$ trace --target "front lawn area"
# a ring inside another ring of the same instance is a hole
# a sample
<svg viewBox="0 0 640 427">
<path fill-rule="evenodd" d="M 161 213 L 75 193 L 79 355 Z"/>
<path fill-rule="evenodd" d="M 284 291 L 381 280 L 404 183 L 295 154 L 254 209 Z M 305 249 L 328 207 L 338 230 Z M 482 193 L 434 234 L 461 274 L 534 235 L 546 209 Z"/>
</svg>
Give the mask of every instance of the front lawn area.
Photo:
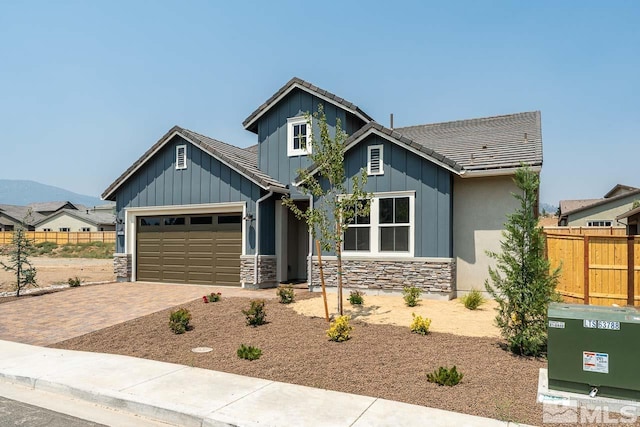
<svg viewBox="0 0 640 427">
<path fill-rule="evenodd" d="M 464 336 L 434 331 L 425 336 L 410 333 L 409 327 L 351 321 L 355 327 L 350 340 L 340 343 L 328 341 L 325 334 L 328 324 L 323 318 L 305 316 L 297 313 L 289 306 L 270 300 L 266 302 L 267 324 L 256 328 L 247 326 L 241 310 L 248 308 L 250 300 L 245 298 L 225 298 L 223 291 L 222 301 L 205 304 L 199 299 L 183 306 L 191 312 L 193 329 L 181 335 L 173 334 L 168 325 L 170 309 L 53 345 L 58 348 L 120 354 L 169 362 L 285 382 L 377 397 L 508 421 L 540 425 L 542 421 L 542 407 L 535 403 L 539 368 L 546 367 L 546 361 L 515 356 L 502 349 L 500 338 Z M 440 386 L 427 382 L 426 375 L 442 366 L 449 367 L 455 365 L 464 375 L 462 382 L 454 387 Z M 256 361 L 240 360 L 235 353 L 242 343 L 262 349 L 262 356 Z M 213 352 L 200 354 L 191 352 L 192 347 L 213 347 Z"/>
</svg>

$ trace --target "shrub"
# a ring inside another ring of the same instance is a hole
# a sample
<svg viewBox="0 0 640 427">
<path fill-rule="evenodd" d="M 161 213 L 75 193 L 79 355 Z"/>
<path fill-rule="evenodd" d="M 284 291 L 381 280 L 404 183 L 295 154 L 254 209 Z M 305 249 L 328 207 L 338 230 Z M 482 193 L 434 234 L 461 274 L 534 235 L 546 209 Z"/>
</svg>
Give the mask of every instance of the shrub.
<svg viewBox="0 0 640 427">
<path fill-rule="evenodd" d="M 472 289 L 468 294 L 464 295 L 461 299 L 465 307 L 470 310 L 474 310 L 476 309 L 485 302 L 485 298 L 482 295 L 480 291 L 476 289 Z"/>
<path fill-rule="evenodd" d="M 243 344 L 237 349 L 237 356 L 242 359 L 245 359 L 250 361 L 254 360 L 259 359 L 263 351 L 259 348 L 251 346 L 246 346 Z"/>
<path fill-rule="evenodd" d="M 77 276 L 74 278 L 70 278 L 68 279 L 68 283 L 70 287 L 79 287 L 81 284 L 81 279 Z"/>
<path fill-rule="evenodd" d="M 350 316 L 344 315 L 336 318 L 335 321 L 331 323 L 330 328 L 326 331 L 327 335 L 331 341 L 342 342 L 350 339 L 350 333 L 354 328 L 349 324 Z"/>
<path fill-rule="evenodd" d="M 278 296 L 280 300 L 279 302 L 283 304 L 288 304 L 294 302 L 295 295 L 294 294 L 294 290 L 292 285 L 280 285 L 277 289 L 277 296 Z"/>
<path fill-rule="evenodd" d="M 419 298 L 422 292 L 421 289 L 414 286 L 409 287 L 408 285 L 403 288 L 403 297 L 407 306 L 412 307 L 416 306 L 420 300 Z"/>
<path fill-rule="evenodd" d="M 349 302 L 353 305 L 362 305 L 364 301 L 364 293 L 358 290 L 355 290 L 350 292 L 349 298 Z"/>
<path fill-rule="evenodd" d="M 203 301 L 206 303 L 212 302 L 216 302 L 220 301 L 221 297 L 221 292 L 215 293 L 212 292 L 210 295 L 207 295 L 203 296 Z"/>
<path fill-rule="evenodd" d="M 413 319 L 414 319 L 410 327 L 412 333 L 417 333 L 423 335 L 427 335 L 431 323 L 431 319 L 427 318 L 423 318 L 422 316 L 416 316 L 415 313 L 412 313 Z"/>
<path fill-rule="evenodd" d="M 458 372 L 455 364 L 451 369 L 442 367 L 432 373 L 427 373 L 427 380 L 430 382 L 436 383 L 439 385 L 453 386 L 458 384 L 463 378 L 463 374 Z"/>
<path fill-rule="evenodd" d="M 41 242 L 36 244 L 35 247 L 35 254 L 40 255 L 50 254 L 55 249 L 59 246 L 54 242 L 44 241 L 46 242 Z"/>
<path fill-rule="evenodd" d="M 183 307 L 179 309 L 171 312 L 169 322 L 170 329 L 176 334 L 182 334 L 189 329 L 189 323 L 191 319 L 191 315 L 189 311 Z"/>
<path fill-rule="evenodd" d="M 263 300 L 251 300 L 249 309 L 242 311 L 246 318 L 246 324 L 255 327 L 266 323 L 265 301 Z"/>
</svg>

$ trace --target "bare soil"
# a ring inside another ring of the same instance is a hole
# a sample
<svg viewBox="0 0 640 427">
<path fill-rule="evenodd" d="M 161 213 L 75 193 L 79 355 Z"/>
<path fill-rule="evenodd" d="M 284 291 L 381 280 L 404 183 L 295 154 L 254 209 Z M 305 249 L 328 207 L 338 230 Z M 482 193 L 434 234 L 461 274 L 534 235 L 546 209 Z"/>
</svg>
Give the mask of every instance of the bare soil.
<svg viewBox="0 0 640 427">
<path fill-rule="evenodd" d="M 338 343 L 328 341 L 325 333 L 328 328 L 321 299 L 318 295 L 298 291 L 297 300 L 303 300 L 293 306 L 281 305 L 275 299 L 265 302 L 268 324 L 254 328 L 247 326 L 241 310 L 248 308 L 250 300 L 245 298 L 223 298 L 220 302 L 204 304 L 200 299 L 184 305 L 192 314 L 193 329 L 182 335 L 173 335 L 168 326 L 169 309 L 53 345 L 58 348 L 120 354 L 176 363 L 272 380 L 377 397 L 498 419 L 538 425 L 542 424 L 542 407 L 535 402 L 539 369 L 546 366 L 545 360 L 515 356 L 504 350 L 502 340 L 494 336 L 490 306 L 481 311 L 465 313 L 457 301 L 444 303 L 425 301 L 413 310 L 433 319 L 432 332 L 425 336 L 410 333 L 406 316 L 409 310 L 393 321 L 399 325 L 373 323 L 394 318 L 393 313 L 401 310 L 402 297 L 365 298 L 365 306 L 351 323 L 355 328 L 349 341 Z M 426 374 L 442 366 L 450 367 L 454 365 L 464 374 L 463 382 L 453 387 L 440 386 L 426 381 Z M 235 352 L 241 344 L 256 346 L 264 350 L 261 359 L 251 362 L 239 359 Z M 192 347 L 213 347 L 213 352 L 201 354 L 191 352 Z M 451 320 L 464 314 L 472 316 L 456 322 Z M 491 336 L 466 336 L 484 332 Z M 306 316 L 296 311 L 305 312 L 312 316 Z M 454 310 L 457 314 L 443 313 Z"/>
<path fill-rule="evenodd" d="M 53 285 L 66 284 L 69 278 L 79 277 L 83 283 L 111 281 L 115 280 L 115 275 L 113 269 L 113 259 L 65 258 L 32 257 L 29 259 L 37 270 L 36 279 L 39 288 L 46 288 Z M 0 268 L 0 293 L 14 291 L 14 287 L 15 277 L 14 273 Z M 0 261 L 7 263 L 9 258 L 6 256 L 0 256 Z"/>
</svg>

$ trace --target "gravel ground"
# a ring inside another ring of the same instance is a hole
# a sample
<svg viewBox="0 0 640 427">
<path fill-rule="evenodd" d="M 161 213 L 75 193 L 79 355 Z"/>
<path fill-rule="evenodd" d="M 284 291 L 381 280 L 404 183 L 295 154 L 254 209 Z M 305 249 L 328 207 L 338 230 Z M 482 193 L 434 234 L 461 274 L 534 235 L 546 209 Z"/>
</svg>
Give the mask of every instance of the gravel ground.
<svg viewBox="0 0 640 427">
<path fill-rule="evenodd" d="M 279 381 L 378 397 L 498 419 L 538 425 L 542 424 L 542 408 L 536 401 L 538 370 L 546 365 L 545 360 L 517 357 L 503 350 L 500 339 L 492 337 L 472 337 L 436 332 L 423 336 L 410 333 L 408 327 L 366 323 L 358 320 L 351 322 L 355 327 L 351 340 L 343 343 L 329 342 L 325 334 L 328 325 L 323 318 L 305 316 L 276 301 L 266 301 L 268 324 L 255 328 L 246 326 L 241 310 L 247 308 L 250 300 L 245 298 L 226 298 L 219 302 L 205 304 L 199 299 L 184 306 L 192 313 L 193 329 L 182 335 L 175 335 L 167 328 L 170 309 L 53 345 L 58 348 L 120 354 L 170 362 Z M 462 382 L 454 387 L 438 386 L 426 381 L 426 374 L 440 367 L 455 365 L 464 375 Z M 263 350 L 262 358 L 253 362 L 237 359 L 236 350 L 242 344 L 257 346 Z M 196 354 L 189 350 L 202 346 L 213 347 L 212 353 Z M 298 298 L 318 298 L 302 291 Z"/>
</svg>

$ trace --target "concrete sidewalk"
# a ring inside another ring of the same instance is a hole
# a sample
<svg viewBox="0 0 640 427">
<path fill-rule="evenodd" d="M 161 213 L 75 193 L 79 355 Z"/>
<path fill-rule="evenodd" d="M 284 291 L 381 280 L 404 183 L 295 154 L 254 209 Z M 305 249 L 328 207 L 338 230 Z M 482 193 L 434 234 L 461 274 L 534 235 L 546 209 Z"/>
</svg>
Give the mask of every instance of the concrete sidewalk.
<svg viewBox="0 0 640 427">
<path fill-rule="evenodd" d="M 39 390 L 68 396 L 179 426 L 357 426 L 507 426 L 515 424 L 495 420 L 370 397 L 283 383 L 132 357 L 46 348 L 0 340 L 0 381 L 20 384 Z"/>
</svg>

